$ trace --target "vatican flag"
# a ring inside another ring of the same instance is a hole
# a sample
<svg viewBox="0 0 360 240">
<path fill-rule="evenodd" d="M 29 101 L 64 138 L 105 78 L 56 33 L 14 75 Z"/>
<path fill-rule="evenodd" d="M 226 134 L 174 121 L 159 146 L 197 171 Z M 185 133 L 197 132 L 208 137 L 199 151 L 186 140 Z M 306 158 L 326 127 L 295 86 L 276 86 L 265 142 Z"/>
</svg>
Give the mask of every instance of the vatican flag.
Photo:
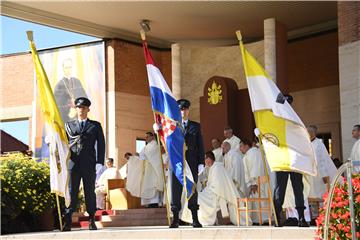
<svg viewBox="0 0 360 240">
<path fill-rule="evenodd" d="M 242 56 L 252 108 L 254 115 L 257 128 L 260 130 L 261 138 L 269 165 L 272 171 L 291 171 L 316 176 L 316 162 L 314 153 L 308 133 L 303 123 L 296 113 L 292 108 L 271 78 L 250 53 L 245 49 L 241 40 L 241 35 L 238 30 L 237 35 L 239 39 Z"/>
<path fill-rule="evenodd" d="M 70 198 L 68 182 L 68 169 L 67 167 L 70 154 L 67 137 L 63 122 L 58 108 L 48 79 L 37 52 L 33 39 L 31 31 L 27 32 L 29 41 L 37 79 L 38 97 L 45 122 L 46 132 L 47 134 L 45 140 L 49 145 L 50 182 L 51 192 L 56 193 L 56 194 L 65 198 L 65 205 L 69 206 L 70 202 Z"/>
</svg>

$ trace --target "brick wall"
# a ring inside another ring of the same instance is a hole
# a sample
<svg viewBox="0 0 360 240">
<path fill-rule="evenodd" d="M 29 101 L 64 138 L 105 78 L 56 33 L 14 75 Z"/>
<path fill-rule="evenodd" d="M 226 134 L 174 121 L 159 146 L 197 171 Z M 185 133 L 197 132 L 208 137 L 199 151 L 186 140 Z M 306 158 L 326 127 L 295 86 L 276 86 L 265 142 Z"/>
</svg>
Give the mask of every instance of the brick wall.
<svg viewBox="0 0 360 240">
<path fill-rule="evenodd" d="M 339 45 L 341 46 L 347 43 L 354 42 L 358 40 L 360 40 L 360 1 L 339 1 L 338 4 L 338 21 L 339 41 Z"/>
<path fill-rule="evenodd" d="M 114 40 L 115 62 L 115 76 L 116 80 L 115 85 L 115 91 L 120 92 L 134 94 L 138 95 L 149 96 L 149 91 L 145 60 L 142 46 L 118 40 Z M 160 68 L 160 70 L 163 74 L 165 79 L 171 88 L 171 55 L 170 50 L 166 51 L 162 51 L 154 49 L 150 49 L 156 65 Z"/>
<path fill-rule="evenodd" d="M 300 91 L 308 89 L 317 88 L 339 84 L 339 72 L 338 55 L 337 32 L 331 32 L 331 33 L 320 35 L 288 43 L 287 50 L 289 86 L 289 91 L 291 92 Z"/>
<path fill-rule="evenodd" d="M 31 105 L 32 103 L 34 92 L 33 93 L 34 79 L 34 71 L 32 59 L 30 54 L 24 53 L 25 54 L 11 55 L 5 55 L 0 57 L 1 75 L 0 94 L 1 98 L 0 105 L 1 108 L 8 108 L 22 106 L 27 105 Z"/>
</svg>

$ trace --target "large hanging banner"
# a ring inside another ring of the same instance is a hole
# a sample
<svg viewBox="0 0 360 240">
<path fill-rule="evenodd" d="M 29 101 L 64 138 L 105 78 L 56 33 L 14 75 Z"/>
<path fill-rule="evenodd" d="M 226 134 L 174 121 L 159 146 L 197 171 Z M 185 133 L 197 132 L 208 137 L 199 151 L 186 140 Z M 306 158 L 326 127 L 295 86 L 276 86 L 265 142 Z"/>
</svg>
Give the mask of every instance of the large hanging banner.
<svg viewBox="0 0 360 240">
<path fill-rule="evenodd" d="M 90 107 L 89 118 L 100 122 L 106 133 L 106 122 L 105 83 L 105 50 L 104 41 L 96 42 L 48 50 L 39 51 L 40 58 L 49 80 L 62 118 L 64 122 L 71 121 L 77 119 L 76 110 L 74 107 L 74 100 L 79 97 L 87 97 L 92 103 Z M 32 133 L 33 143 L 34 156 L 40 159 L 45 159 L 49 156 L 46 138 L 46 131 L 39 103 L 36 89 L 34 93 L 35 105 L 33 112 L 33 129 Z"/>
</svg>

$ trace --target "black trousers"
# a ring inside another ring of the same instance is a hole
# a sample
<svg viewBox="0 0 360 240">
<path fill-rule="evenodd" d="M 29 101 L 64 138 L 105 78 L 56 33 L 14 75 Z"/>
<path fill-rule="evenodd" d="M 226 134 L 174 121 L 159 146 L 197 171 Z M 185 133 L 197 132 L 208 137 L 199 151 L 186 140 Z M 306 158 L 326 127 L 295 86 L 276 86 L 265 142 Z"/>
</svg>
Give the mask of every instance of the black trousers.
<svg viewBox="0 0 360 240">
<path fill-rule="evenodd" d="M 280 172 L 275 172 L 276 176 L 276 183 L 274 193 L 274 202 L 275 208 L 277 213 L 281 212 L 284 201 L 285 193 L 288 181 L 288 177 L 290 176 L 295 198 L 296 209 L 302 211 L 305 209 L 304 203 L 303 188 L 304 188 L 302 180 L 302 174 L 294 172 L 286 172 L 278 171 Z"/>
<path fill-rule="evenodd" d="M 96 174 L 95 170 L 92 171 L 88 169 L 74 169 L 69 171 L 70 180 L 69 185 L 71 200 L 70 207 L 65 209 L 65 216 L 68 220 L 71 219 L 72 214 L 76 209 L 78 201 L 78 197 L 80 182 L 82 178 L 83 181 L 84 192 L 85 198 L 86 210 L 89 214 L 90 218 L 94 216 L 96 209 L 96 196 L 94 190 L 95 190 L 95 186 Z"/>
<path fill-rule="evenodd" d="M 172 198 L 171 209 L 173 213 L 178 213 L 181 209 L 181 198 L 183 190 L 183 186 L 182 185 L 179 181 L 173 171 L 172 174 L 172 185 L 171 183 Z M 200 208 L 199 207 L 197 200 L 198 198 L 198 194 L 196 189 L 194 193 L 188 201 L 188 208 L 192 211 L 196 211 Z M 197 175 L 193 175 L 195 183 L 195 187 L 196 187 L 197 179 L 198 179 Z"/>
</svg>

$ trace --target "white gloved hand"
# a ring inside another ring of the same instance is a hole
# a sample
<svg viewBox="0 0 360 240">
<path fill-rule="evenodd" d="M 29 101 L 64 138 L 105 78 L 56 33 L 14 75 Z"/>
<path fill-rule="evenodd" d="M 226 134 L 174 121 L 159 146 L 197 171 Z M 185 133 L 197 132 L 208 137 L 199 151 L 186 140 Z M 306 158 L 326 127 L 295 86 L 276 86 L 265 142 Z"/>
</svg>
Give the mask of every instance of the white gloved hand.
<svg viewBox="0 0 360 240">
<path fill-rule="evenodd" d="M 205 169 L 204 165 L 203 164 L 199 164 L 198 167 L 198 175 L 200 175 Z"/>
<path fill-rule="evenodd" d="M 97 173 L 99 171 L 103 168 L 103 165 L 98 163 L 97 163 L 95 167 Z"/>
<path fill-rule="evenodd" d="M 160 124 L 156 123 L 153 124 L 153 129 L 155 133 L 156 133 L 160 130 L 161 126 Z"/>
</svg>

